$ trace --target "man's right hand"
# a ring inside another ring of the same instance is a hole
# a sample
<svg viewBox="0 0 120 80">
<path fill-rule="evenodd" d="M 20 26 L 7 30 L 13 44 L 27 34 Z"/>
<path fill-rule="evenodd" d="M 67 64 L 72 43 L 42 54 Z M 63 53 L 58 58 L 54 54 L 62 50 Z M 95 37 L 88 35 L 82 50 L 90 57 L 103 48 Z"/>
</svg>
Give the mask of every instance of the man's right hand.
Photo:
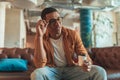
<svg viewBox="0 0 120 80">
<path fill-rule="evenodd" d="M 37 23 L 36 27 L 36 31 L 39 37 L 43 37 L 44 33 L 45 34 L 48 24 L 45 20 L 39 20 Z"/>
</svg>

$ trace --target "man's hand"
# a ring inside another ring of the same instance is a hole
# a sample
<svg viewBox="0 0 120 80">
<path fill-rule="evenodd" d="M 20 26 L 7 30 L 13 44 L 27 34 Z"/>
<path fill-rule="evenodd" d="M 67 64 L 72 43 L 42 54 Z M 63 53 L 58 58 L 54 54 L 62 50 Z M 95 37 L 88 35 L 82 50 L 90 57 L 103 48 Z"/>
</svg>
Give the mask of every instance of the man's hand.
<svg viewBox="0 0 120 80">
<path fill-rule="evenodd" d="M 83 70 L 86 71 L 90 71 L 91 69 L 92 63 L 90 61 L 84 60 L 82 66 Z"/>
<path fill-rule="evenodd" d="M 78 62 L 74 64 L 77 66 L 83 67 L 81 68 L 85 71 L 90 71 L 91 70 L 92 62 L 89 60 L 88 60 L 86 56 L 78 56 Z"/>
<path fill-rule="evenodd" d="M 43 37 L 44 33 L 45 34 L 48 24 L 45 20 L 40 20 L 37 22 L 36 29 L 37 33 L 39 37 Z"/>
</svg>

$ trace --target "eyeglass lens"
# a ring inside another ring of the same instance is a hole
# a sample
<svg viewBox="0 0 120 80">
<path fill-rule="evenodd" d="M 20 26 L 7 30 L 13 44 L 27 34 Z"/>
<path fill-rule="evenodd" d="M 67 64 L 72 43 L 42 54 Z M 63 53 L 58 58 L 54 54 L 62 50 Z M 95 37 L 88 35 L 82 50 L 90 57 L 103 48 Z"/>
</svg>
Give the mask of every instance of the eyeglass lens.
<svg viewBox="0 0 120 80">
<path fill-rule="evenodd" d="M 56 19 L 51 19 L 49 20 L 49 24 L 53 24 L 57 22 L 57 21 L 61 21 L 62 19 L 63 18 L 59 17 Z"/>
</svg>

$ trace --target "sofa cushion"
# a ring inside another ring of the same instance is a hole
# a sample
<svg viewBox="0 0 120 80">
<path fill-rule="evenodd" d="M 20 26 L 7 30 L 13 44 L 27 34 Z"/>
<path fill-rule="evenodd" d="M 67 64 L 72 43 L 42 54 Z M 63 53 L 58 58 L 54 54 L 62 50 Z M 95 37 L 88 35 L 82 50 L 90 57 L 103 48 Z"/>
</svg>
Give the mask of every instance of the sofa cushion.
<svg viewBox="0 0 120 80">
<path fill-rule="evenodd" d="M 8 58 L 4 59 L 0 59 L 0 71 L 26 71 L 28 69 L 27 66 L 27 60 L 16 58 Z"/>
</svg>

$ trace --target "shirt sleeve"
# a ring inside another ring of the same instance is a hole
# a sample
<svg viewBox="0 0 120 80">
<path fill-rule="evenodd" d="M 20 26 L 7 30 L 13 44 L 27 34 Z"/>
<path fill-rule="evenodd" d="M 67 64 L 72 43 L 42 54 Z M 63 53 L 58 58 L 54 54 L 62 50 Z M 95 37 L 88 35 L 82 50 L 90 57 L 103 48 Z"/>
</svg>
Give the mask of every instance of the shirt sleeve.
<svg viewBox="0 0 120 80">
<path fill-rule="evenodd" d="M 34 63 L 37 68 L 40 67 L 44 67 L 46 65 L 47 59 L 48 58 L 44 58 L 44 60 L 41 56 L 40 45 L 39 46 L 40 40 L 39 42 L 39 38 L 36 34 L 35 38 L 35 42 L 34 40 L 35 45 L 34 58 Z"/>
</svg>

